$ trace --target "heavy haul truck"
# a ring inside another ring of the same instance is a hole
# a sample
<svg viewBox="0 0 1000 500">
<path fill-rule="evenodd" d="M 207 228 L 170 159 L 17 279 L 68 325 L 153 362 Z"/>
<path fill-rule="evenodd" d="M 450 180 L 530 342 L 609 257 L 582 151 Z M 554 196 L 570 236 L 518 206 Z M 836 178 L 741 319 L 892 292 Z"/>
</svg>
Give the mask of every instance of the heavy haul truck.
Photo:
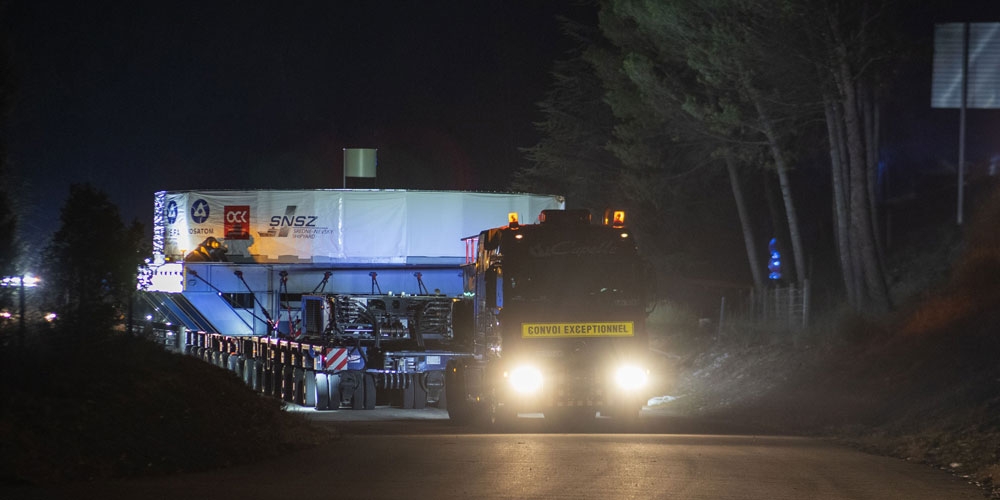
<svg viewBox="0 0 1000 500">
<path fill-rule="evenodd" d="M 346 190 L 157 192 L 154 213 L 154 254 L 142 293 L 160 321 L 182 326 L 179 349 L 233 371 L 255 390 L 298 404 L 323 409 L 371 409 L 380 403 L 415 409 L 436 403 L 458 423 L 501 422 L 521 411 L 543 411 L 548 418 L 603 413 L 633 419 L 642 405 L 641 386 L 646 378 L 643 269 L 620 213 L 592 225 L 587 211 L 566 211 L 561 196 L 455 191 Z M 537 224 L 518 224 L 518 214 L 537 214 Z M 508 225 L 484 231 L 483 227 L 494 227 L 507 216 Z"/>
<path fill-rule="evenodd" d="M 624 211 L 609 211 L 601 224 L 591 224 L 591 214 L 585 210 L 543 210 L 537 224 L 519 224 L 517 214 L 510 214 L 507 226 L 482 231 L 476 238 L 476 259 L 465 267 L 467 295 L 473 296 L 476 356 L 451 358 L 446 365 L 446 388 L 449 416 L 457 422 L 503 426 L 523 412 L 542 413 L 546 419 L 577 422 L 602 414 L 627 422 L 635 420 L 648 396 L 645 390 L 649 377 L 648 340 L 644 326 L 650 273 L 638 255 L 634 239 L 625 226 Z"/>
<path fill-rule="evenodd" d="M 471 329 L 457 326 L 470 324 L 472 301 L 464 292 L 462 267 L 470 256 L 461 238 L 504 221 L 508 212 L 535 213 L 565 206 L 562 197 L 551 195 L 429 191 L 333 189 L 326 190 L 196 191 L 159 192 L 155 194 L 153 257 L 142 288 L 157 323 L 169 323 L 182 330 L 179 349 L 236 372 L 255 389 L 300 404 L 323 409 L 349 408 L 370 409 L 381 403 L 418 408 L 430 403 L 445 407 L 444 367 L 452 359 L 475 356 Z"/>
</svg>

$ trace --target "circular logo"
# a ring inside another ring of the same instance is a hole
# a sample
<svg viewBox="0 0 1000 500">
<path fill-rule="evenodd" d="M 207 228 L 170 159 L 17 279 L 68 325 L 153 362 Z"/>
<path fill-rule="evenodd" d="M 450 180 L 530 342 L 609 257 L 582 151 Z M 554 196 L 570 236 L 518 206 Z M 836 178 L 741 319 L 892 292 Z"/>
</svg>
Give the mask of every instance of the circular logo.
<svg viewBox="0 0 1000 500">
<path fill-rule="evenodd" d="M 208 202 L 203 199 L 198 199 L 193 204 L 191 208 L 191 217 L 194 222 L 199 224 L 204 223 L 208 219 L 210 212 L 210 208 Z"/>
<path fill-rule="evenodd" d="M 178 208 L 177 204 L 175 200 L 171 200 L 165 208 L 164 214 L 168 223 L 173 225 L 176 221 L 178 216 Z"/>
</svg>

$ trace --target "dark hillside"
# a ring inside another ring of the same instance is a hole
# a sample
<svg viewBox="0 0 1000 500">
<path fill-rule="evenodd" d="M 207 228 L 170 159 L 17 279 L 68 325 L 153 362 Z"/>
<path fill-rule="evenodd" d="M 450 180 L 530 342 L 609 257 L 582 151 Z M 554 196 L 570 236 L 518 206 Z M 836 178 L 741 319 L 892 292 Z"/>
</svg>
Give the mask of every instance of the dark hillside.
<svg viewBox="0 0 1000 500">
<path fill-rule="evenodd" d="M 936 282 L 930 290 L 911 287 L 910 300 L 902 303 L 895 314 L 885 318 L 842 317 L 831 321 L 817 321 L 812 330 L 793 337 L 757 335 L 751 338 L 737 336 L 666 339 L 665 345 L 681 346 L 675 392 L 682 397 L 668 404 L 676 411 L 719 418 L 752 421 L 780 433 L 794 433 L 837 437 L 870 451 L 942 467 L 989 487 L 1000 482 L 1000 351 L 1000 219 L 1000 189 L 983 203 L 964 232 L 960 256 L 943 276 L 945 283 Z M 930 245 L 925 248 L 908 248 L 915 262 L 927 262 L 916 255 L 944 255 L 951 251 Z"/>
<path fill-rule="evenodd" d="M 16 356 L 6 355 L 3 389 L 0 398 L 0 481 L 7 484 L 60 482 L 211 469 L 267 457 L 328 439 L 295 415 L 282 411 L 281 402 L 255 394 L 232 373 L 193 358 L 170 353 L 152 342 L 118 335 L 88 342 L 40 342 Z"/>
</svg>

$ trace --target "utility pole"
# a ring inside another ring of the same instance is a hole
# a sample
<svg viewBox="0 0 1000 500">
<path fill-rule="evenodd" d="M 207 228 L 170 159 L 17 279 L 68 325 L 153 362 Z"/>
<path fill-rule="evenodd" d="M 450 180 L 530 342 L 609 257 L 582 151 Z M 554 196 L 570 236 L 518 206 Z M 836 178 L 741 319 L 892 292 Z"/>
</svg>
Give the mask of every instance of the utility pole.
<svg viewBox="0 0 1000 500">
<path fill-rule="evenodd" d="M 25 319 L 26 311 L 26 301 L 25 296 L 26 292 L 25 279 L 25 275 L 23 272 L 19 278 L 19 306 L 20 312 L 19 317 L 18 340 L 17 342 L 19 351 L 24 348 L 26 334 L 26 323 Z"/>
</svg>

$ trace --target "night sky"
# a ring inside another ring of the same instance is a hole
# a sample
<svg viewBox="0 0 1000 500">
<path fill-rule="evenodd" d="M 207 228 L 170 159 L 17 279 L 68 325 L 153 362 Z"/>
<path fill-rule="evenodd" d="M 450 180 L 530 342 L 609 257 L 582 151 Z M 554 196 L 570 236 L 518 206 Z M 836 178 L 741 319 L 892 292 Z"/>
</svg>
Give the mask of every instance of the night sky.
<svg viewBox="0 0 1000 500">
<path fill-rule="evenodd" d="M 136 218 L 150 227 L 154 191 L 195 189 L 340 188 L 343 147 L 378 147 L 380 188 L 503 190 L 513 170 L 525 161 L 518 148 L 534 145 L 538 138 L 531 123 L 541 118 L 535 104 L 544 97 L 553 60 L 563 56 L 572 44 L 560 32 L 557 15 L 595 22 L 595 9 L 569 1 L 488 1 L 480 2 L 188 1 L 22 1 L 10 3 L 3 15 L 17 91 L 7 125 L 10 171 L 25 183 L 21 195 L 31 210 L 21 223 L 27 239 L 47 238 L 58 226 L 58 214 L 71 182 L 88 182 L 109 193 L 127 223 Z"/>
<path fill-rule="evenodd" d="M 532 123 L 542 118 L 535 104 L 545 97 L 553 61 L 565 55 L 573 43 L 560 33 L 557 15 L 596 24 L 596 8 L 584 0 L 405 2 L 178 0 L 168 2 L 13 0 L 0 13 L 0 25 L 7 31 L 15 93 L 6 126 L 9 167 L 28 212 L 20 221 L 27 242 L 43 242 L 58 226 L 58 213 L 71 183 L 88 181 L 111 195 L 126 222 L 136 219 L 151 227 L 153 193 L 160 190 L 219 189 L 308 189 L 341 187 L 342 150 L 346 147 L 379 148 L 379 188 L 505 190 L 512 171 L 526 163 L 520 148 L 534 145 L 539 139 Z M 886 98 L 884 150 L 896 189 L 909 189 L 906 176 L 918 170 L 942 170 L 944 179 L 957 160 L 958 111 L 929 109 L 931 37 L 934 21 L 1000 21 L 1000 2 L 959 4 L 937 1 L 934 8 L 907 11 L 926 44 L 904 66 Z M 1000 148 L 997 133 L 1000 111 L 970 111 L 967 159 L 981 171 Z M 939 190 L 942 199 L 952 197 L 953 188 Z"/>
</svg>

